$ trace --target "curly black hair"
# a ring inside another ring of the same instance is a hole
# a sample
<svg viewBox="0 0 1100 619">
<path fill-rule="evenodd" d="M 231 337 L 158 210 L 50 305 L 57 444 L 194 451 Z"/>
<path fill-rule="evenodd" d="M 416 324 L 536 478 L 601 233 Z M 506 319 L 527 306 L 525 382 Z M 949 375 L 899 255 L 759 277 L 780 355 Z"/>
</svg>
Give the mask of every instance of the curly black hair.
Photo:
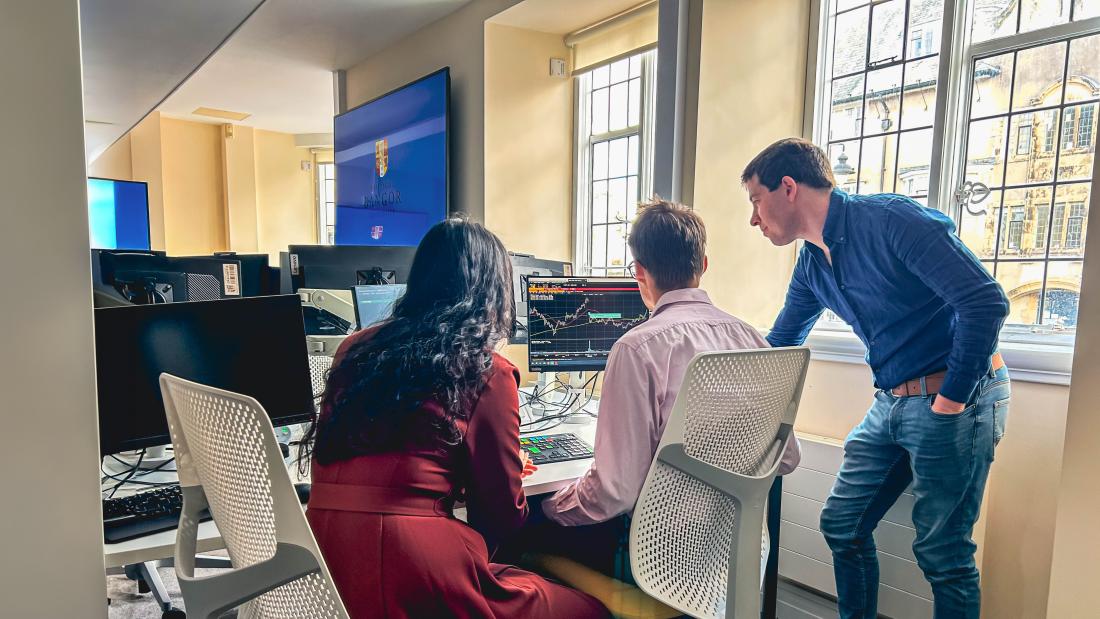
<svg viewBox="0 0 1100 619">
<path fill-rule="evenodd" d="M 320 418 L 311 426 L 306 441 L 318 463 L 328 464 L 357 456 L 394 450 L 410 444 L 457 444 L 463 439 L 455 419 L 467 418 L 492 369 L 493 349 L 511 331 L 515 313 L 510 259 L 501 241 L 482 225 L 456 216 L 432 226 L 418 246 L 408 277 L 406 293 L 396 302 L 392 317 L 377 327 L 375 333 L 352 344 L 330 371 L 322 401 Z M 421 409 L 432 400 L 444 410 L 442 416 Z"/>
</svg>

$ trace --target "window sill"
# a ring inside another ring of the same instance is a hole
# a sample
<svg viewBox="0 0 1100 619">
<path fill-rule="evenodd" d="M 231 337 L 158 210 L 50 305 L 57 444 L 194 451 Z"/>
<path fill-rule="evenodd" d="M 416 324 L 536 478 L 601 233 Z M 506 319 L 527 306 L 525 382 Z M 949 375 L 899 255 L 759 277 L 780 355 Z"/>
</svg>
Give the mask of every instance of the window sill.
<svg viewBox="0 0 1100 619">
<path fill-rule="evenodd" d="M 1019 381 L 1069 386 L 1072 371 L 1073 348 L 1069 346 L 1003 341 L 998 345 L 1014 380 Z M 811 350 L 811 358 L 815 360 L 846 363 L 865 364 L 866 349 L 860 340 L 850 331 L 838 330 L 814 329 L 806 340 L 806 344 Z"/>
</svg>

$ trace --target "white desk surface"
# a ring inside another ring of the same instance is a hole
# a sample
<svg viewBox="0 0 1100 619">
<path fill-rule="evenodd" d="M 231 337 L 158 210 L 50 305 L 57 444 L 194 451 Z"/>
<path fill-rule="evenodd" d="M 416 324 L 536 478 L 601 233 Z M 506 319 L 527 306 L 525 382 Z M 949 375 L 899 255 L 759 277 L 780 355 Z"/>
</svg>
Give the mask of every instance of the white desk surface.
<svg viewBox="0 0 1100 619">
<path fill-rule="evenodd" d="M 177 531 L 173 529 L 118 543 L 104 543 L 105 567 L 109 568 L 173 557 Z M 583 474 L 591 464 L 591 458 L 541 465 L 537 471 L 523 481 L 524 493 L 529 496 L 554 492 Z M 591 446 L 595 443 L 596 419 L 590 417 L 583 423 L 566 423 L 544 430 L 536 429 L 521 435 L 572 433 Z M 207 521 L 199 524 L 197 539 L 197 551 L 203 553 L 225 548 L 214 521 Z M 593 399 L 584 409 L 595 413 L 598 402 Z M 292 481 L 305 480 L 299 477 L 295 466 L 291 472 Z M 524 421 L 530 420 L 530 412 L 525 409 L 520 412 Z M 156 475 L 167 476 L 171 474 L 160 473 Z"/>
</svg>

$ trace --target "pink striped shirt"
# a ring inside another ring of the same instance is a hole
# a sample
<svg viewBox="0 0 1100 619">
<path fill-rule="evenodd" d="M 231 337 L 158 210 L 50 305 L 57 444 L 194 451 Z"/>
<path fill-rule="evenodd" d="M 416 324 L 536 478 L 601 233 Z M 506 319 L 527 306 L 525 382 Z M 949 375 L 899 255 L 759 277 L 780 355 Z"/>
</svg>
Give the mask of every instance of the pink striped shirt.
<svg viewBox="0 0 1100 619">
<path fill-rule="evenodd" d="M 699 352 L 763 348 L 769 345 L 753 327 L 715 307 L 706 292 L 696 287 L 671 291 L 661 296 L 649 320 L 628 332 L 614 345 L 607 364 L 600 400 L 593 463 L 584 475 L 543 502 L 543 510 L 551 520 L 566 526 L 594 524 L 631 511 L 638 498 L 689 362 Z M 780 468 L 781 475 L 794 470 L 800 459 L 800 447 L 794 439 L 784 454 Z"/>
</svg>

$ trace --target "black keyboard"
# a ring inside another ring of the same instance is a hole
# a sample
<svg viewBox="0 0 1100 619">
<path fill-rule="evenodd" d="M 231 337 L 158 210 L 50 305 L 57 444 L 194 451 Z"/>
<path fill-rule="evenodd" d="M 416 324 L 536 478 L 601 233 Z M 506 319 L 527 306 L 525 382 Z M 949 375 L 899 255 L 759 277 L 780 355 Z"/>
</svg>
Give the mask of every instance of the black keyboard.
<svg viewBox="0 0 1100 619">
<path fill-rule="evenodd" d="M 177 528 L 182 507 L 182 495 L 179 485 L 171 485 L 120 498 L 104 499 L 102 503 L 104 526 L 104 538 L 107 543 L 115 543 L 159 532 Z M 211 518 L 207 510 L 202 510 L 200 520 L 205 521 Z"/>
<path fill-rule="evenodd" d="M 533 464 L 539 465 L 588 458 L 593 456 L 592 448 L 572 433 L 556 434 L 520 437 L 520 448 L 527 452 Z"/>
</svg>

